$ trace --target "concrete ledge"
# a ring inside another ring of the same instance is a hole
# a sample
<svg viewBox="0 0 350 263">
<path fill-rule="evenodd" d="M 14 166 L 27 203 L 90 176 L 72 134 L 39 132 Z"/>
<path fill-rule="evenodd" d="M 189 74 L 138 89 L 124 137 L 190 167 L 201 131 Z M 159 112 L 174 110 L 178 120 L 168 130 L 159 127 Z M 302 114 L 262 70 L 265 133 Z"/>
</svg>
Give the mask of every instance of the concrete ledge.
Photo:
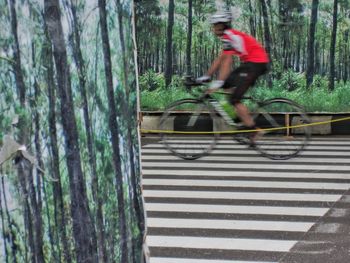
<svg viewBox="0 0 350 263">
<path fill-rule="evenodd" d="M 332 121 L 343 118 L 350 118 L 350 113 L 323 113 L 308 113 L 311 123 L 328 122 L 324 124 L 313 126 L 311 126 L 311 133 L 314 135 L 350 135 L 350 120 L 345 120 L 337 122 L 332 122 Z M 142 133 L 153 133 L 150 131 L 155 131 L 159 129 L 158 125 L 160 117 L 163 112 L 157 111 L 153 112 L 142 112 L 142 118 L 141 125 Z M 226 131 L 230 130 L 230 126 L 226 125 L 222 120 L 213 122 L 209 118 L 201 117 L 199 126 L 194 128 L 193 131 Z M 182 125 L 186 120 L 186 113 L 182 113 L 175 117 L 169 118 L 165 126 L 167 130 L 188 131 L 188 128 Z M 290 126 L 302 124 L 300 118 L 291 114 L 285 114 L 279 113 L 275 115 L 278 123 L 285 126 L 288 122 Z M 294 128 L 287 131 L 292 134 L 297 134 L 301 132 L 301 128 Z M 263 123 L 257 120 L 257 125 L 263 127 Z"/>
</svg>

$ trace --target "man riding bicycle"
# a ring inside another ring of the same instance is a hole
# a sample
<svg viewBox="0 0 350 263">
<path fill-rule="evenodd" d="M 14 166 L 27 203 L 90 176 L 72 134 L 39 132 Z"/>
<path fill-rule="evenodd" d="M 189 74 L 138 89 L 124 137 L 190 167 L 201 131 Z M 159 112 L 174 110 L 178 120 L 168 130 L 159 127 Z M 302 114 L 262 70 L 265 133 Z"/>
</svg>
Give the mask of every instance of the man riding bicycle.
<svg viewBox="0 0 350 263">
<path fill-rule="evenodd" d="M 230 12 L 222 11 L 214 14 L 211 18 L 210 22 L 213 26 L 213 31 L 215 35 L 221 39 L 223 46 L 223 50 L 220 55 L 216 58 L 207 72 L 204 76 L 197 78 L 197 82 L 207 82 L 211 80 L 211 76 L 216 72 L 219 71 L 218 79 L 211 83 L 207 93 L 211 93 L 221 88 L 227 89 L 230 88 L 235 88 L 230 97 L 230 102 L 234 107 L 237 114 L 247 129 L 257 129 L 255 122 L 251 116 L 247 107 L 241 103 L 241 99 L 250 87 L 254 85 L 258 77 L 267 72 L 267 68 L 269 61 L 269 56 L 263 47 L 256 39 L 249 35 L 234 29 L 231 26 L 232 17 Z M 241 62 L 240 66 L 231 72 L 233 62 L 232 55 L 239 56 Z M 258 132 L 254 132 L 250 137 L 252 143 L 254 144 Z"/>
</svg>

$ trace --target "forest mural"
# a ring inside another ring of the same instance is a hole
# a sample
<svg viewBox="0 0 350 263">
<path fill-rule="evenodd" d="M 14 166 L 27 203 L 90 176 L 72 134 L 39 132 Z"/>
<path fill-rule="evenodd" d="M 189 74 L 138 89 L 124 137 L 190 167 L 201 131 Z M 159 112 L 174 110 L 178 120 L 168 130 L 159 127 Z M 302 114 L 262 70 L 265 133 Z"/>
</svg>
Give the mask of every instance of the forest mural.
<svg viewBox="0 0 350 263">
<path fill-rule="evenodd" d="M 218 9 L 231 10 L 233 15 L 233 27 L 254 36 L 263 44 L 270 55 L 272 61 L 269 74 L 251 90 L 252 95 L 260 99 L 276 97 L 287 97 L 306 107 L 306 111 L 349 112 L 350 108 L 349 98 L 350 94 L 350 0 L 344 0 L 174 0 L 165 1 L 155 0 L 145 1 L 135 0 L 137 15 L 136 26 L 139 60 L 141 100 L 143 110 L 156 110 L 165 108 L 169 103 L 177 99 L 190 96 L 182 89 L 181 78 L 186 75 L 199 76 L 205 73 L 211 63 L 221 50 L 221 45 L 213 35 L 209 22 L 210 15 Z"/>
<path fill-rule="evenodd" d="M 0 262 L 51 262 L 141 262 L 144 227 L 144 221 L 140 183 L 140 158 L 137 114 L 138 110 L 136 46 L 133 19 L 133 2 L 125 0 L 104 1 L 56 0 L 0 0 L 0 188 Z"/>
<path fill-rule="evenodd" d="M 220 51 L 221 45 L 212 33 L 208 18 L 218 9 L 230 9 L 234 16 L 233 26 L 256 37 L 267 48 L 272 60 L 270 73 L 260 80 L 251 92 L 256 98 L 289 97 L 311 111 L 350 112 L 350 0 L 109 0 L 0 0 L 0 263 L 45 262 L 141 262 L 145 225 L 142 201 L 138 110 L 162 110 L 173 101 L 189 96 L 181 85 L 184 75 L 201 76 Z"/>
</svg>

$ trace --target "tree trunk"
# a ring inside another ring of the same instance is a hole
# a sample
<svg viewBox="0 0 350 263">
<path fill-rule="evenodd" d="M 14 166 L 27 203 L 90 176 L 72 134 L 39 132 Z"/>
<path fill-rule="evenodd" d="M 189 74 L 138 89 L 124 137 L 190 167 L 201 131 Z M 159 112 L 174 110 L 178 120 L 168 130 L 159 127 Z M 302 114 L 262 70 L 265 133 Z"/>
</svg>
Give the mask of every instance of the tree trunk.
<svg viewBox="0 0 350 263">
<path fill-rule="evenodd" d="M 35 235 L 36 251 L 37 263 L 44 263 L 43 240 L 43 231 L 42 208 L 41 177 L 42 175 L 38 168 L 36 171 L 36 189 L 34 185 L 33 178 L 29 178 L 31 179 L 30 183 L 31 183 L 32 206 L 34 210 L 34 219 Z M 39 167 L 43 167 L 42 156 L 41 152 L 40 133 L 41 129 L 40 122 L 40 116 L 38 111 L 39 107 L 35 104 L 39 101 L 39 85 L 37 81 L 36 76 L 34 76 L 34 99 L 35 97 L 33 108 L 35 108 L 34 117 L 34 129 L 35 131 L 34 138 L 36 154 L 36 158 L 38 162 Z M 33 68 L 36 69 L 35 52 L 35 47 L 33 42 L 32 45 L 32 58 Z"/>
<path fill-rule="evenodd" d="M 270 58 L 270 64 L 272 64 L 271 55 L 271 36 L 269 26 L 267 9 L 266 5 L 265 0 L 260 0 L 262 10 L 264 27 L 264 31 L 265 47 L 268 54 Z M 271 75 L 268 75 L 267 78 L 269 87 L 272 88 L 272 82 Z"/>
<path fill-rule="evenodd" d="M 67 55 L 61 21 L 60 7 L 58 0 L 48 0 L 44 2 L 45 14 L 45 19 L 54 49 L 54 55 L 56 67 L 58 89 L 61 102 L 61 109 L 62 121 L 64 133 L 67 167 L 70 184 L 71 206 L 71 211 L 73 226 L 73 233 L 75 244 L 76 258 L 77 262 L 82 262 L 91 263 L 96 262 L 96 248 L 94 245 L 93 227 L 91 222 L 85 185 L 81 164 L 77 126 L 76 122 L 70 80 L 70 72 L 68 64 Z"/>
<path fill-rule="evenodd" d="M 348 75 L 350 71 L 350 56 L 349 39 L 350 29 L 347 29 L 344 34 L 344 68 L 343 66 L 344 72 L 343 77 L 343 81 L 346 82 L 348 81 L 349 75 Z M 350 14 L 349 15 L 350 17 Z"/>
<path fill-rule="evenodd" d="M 129 253 L 127 244 L 128 240 L 126 217 L 125 213 L 124 202 L 123 180 L 122 176 L 121 167 L 121 160 L 119 146 L 119 137 L 118 133 L 119 129 L 119 125 L 117 121 L 116 111 L 115 96 L 113 86 L 112 68 L 110 50 L 107 22 L 106 4 L 105 0 L 99 0 L 98 3 L 99 7 L 100 21 L 102 40 L 103 48 L 105 72 L 106 82 L 106 87 L 108 96 L 109 114 L 109 127 L 111 135 L 112 146 L 113 154 L 113 166 L 115 170 L 116 182 L 116 189 L 118 201 L 119 225 L 120 244 L 121 262 L 126 263 L 130 262 L 128 257 Z"/>
<path fill-rule="evenodd" d="M 4 201 L 4 205 L 7 221 L 9 231 L 8 236 L 9 234 L 9 241 L 11 248 L 11 253 L 12 259 L 11 257 L 11 262 L 15 263 L 19 262 L 17 260 L 17 256 L 21 256 L 22 252 L 20 247 L 19 244 L 19 240 L 17 240 L 17 234 L 15 230 L 16 226 L 15 222 L 11 217 L 8 206 L 7 198 L 5 190 L 5 186 L 4 177 L 1 177 L 1 186 L 3 194 Z"/>
<path fill-rule="evenodd" d="M 8 246 L 8 241 L 10 241 L 10 233 L 5 230 L 5 215 L 2 202 L 1 188 L 0 191 L 0 212 L 1 222 L 2 236 L 3 244 L 2 244 L 4 249 L 2 253 L 4 258 L 5 258 L 5 263 L 9 263 L 9 257 L 7 248 Z M 10 227 L 9 225 L 8 227 Z M 5 192 L 5 189 L 4 190 Z"/>
<path fill-rule="evenodd" d="M 329 83 L 329 88 L 330 90 L 334 90 L 335 74 L 335 51 L 336 41 L 337 25 L 338 5 L 338 0 L 334 0 L 333 13 L 333 23 L 331 40 L 330 51 L 330 64 Z"/>
<path fill-rule="evenodd" d="M 187 75 L 191 75 L 191 58 L 192 40 L 192 7 L 193 3 L 192 0 L 189 0 L 188 3 L 188 25 L 187 37 L 186 54 L 186 73 Z"/>
<path fill-rule="evenodd" d="M 68 225 L 65 213 L 63 194 L 59 165 L 60 165 L 59 149 L 57 140 L 56 117 L 56 106 L 55 83 L 54 78 L 53 57 L 51 43 L 49 42 L 47 28 L 45 27 L 46 38 L 47 40 L 44 44 L 43 51 L 44 63 L 47 69 L 45 73 L 45 77 L 47 82 L 48 88 L 49 113 L 48 115 L 49 135 L 50 141 L 49 148 L 51 156 L 51 171 L 53 179 L 52 185 L 53 189 L 54 214 L 58 232 L 59 239 L 62 245 L 63 251 L 63 259 L 61 259 L 61 252 L 60 245 L 57 246 L 60 260 L 64 262 L 72 262 L 70 249 L 70 245 L 67 236 L 67 231 L 66 229 Z"/>
<path fill-rule="evenodd" d="M 9 5 L 11 28 L 11 32 L 14 40 L 13 47 L 13 59 L 14 63 L 12 63 L 16 86 L 17 90 L 17 94 L 21 108 L 24 109 L 26 108 L 26 87 L 24 83 L 24 79 L 23 74 L 21 67 L 21 60 L 18 35 L 17 25 L 16 0 L 10 0 Z M 24 170 L 24 168 L 19 158 L 18 162 L 17 171 L 20 192 L 23 197 L 23 210 L 26 242 L 29 242 L 24 245 L 27 251 L 29 247 L 29 253 L 31 260 L 35 260 L 36 251 L 35 249 L 36 247 L 34 239 L 33 226 L 32 224 L 33 220 L 30 205 L 30 203 L 28 199 L 29 195 L 27 187 L 27 180 L 28 170 Z M 19 118 L 18 133 L 18 140 L 20 144 L 26 145 L 28 140 L 28 136 L 26 118 L 22 113 Z"/>
<path fill-rule="evenodd" d="M 253 37 L 256 37 L 256 28 L 255 13 L 254 14 L 252 5 L 251 0 L 248 1 L 249 14 L 249 18 L 250 32 Z"/>
<path fill-rule="evenodd" d="M 99 189 L 99 181 L 97 173 L 96 162 L 96 158 L 93 145 L 93 133 L 92 128 L 90 124 L 90 116 L 87 92 L 86 83 L 86 77 L 87 73 L 86 68 L 81 49 L 80 36 L 80 24 L 77 13 L 75 5 L 71 0 L 70 7 L 72 12 L 73 26 L 73 54 L 74 60 L 76 64 L 78 72 L 80 90 L 83 102 L 83 106 L 84 120 L 85 130 L 87 141 L 88 155 L 91 172 L 91 177 L 92 193 L 94 201 L 96 204 L 96 219 L 97 229 L 96 233 L 97 239 L 97 243 L 94 245 L 98 247 L 98 255 L 102 262 L 107 262 L 107 253 L 105 243 L 105 235 L 103 211 L 103 206 Z"/>
<path fill-rule="evenodd" d="M 166 53 L 165 74 L 165 80 L 166 86 L 167 88 L 170 84 L 172 79 L 173 69 L 173 63 L 172 59 L 173 53 L 172 47 L 173 47 L 172 35 L 173 35 L 174 15 L 174 11 L 175 7 L 174 0 L 169 0 L 168 15 L 167 35 L 166 42 Z"/>
<path fill-rule="evenodd" d="M 309 87 L 313 81 L 314 69 L 314 56 L 315 52 L 314 48 L 315 36 L 316 27 L 318 10 L 319 0 L 313 0 L 312 3 L 312 8 L 311 19 L 309 29 L 309 34 L 308 45 L 307 49 L 308 55 L 307 63 L 306 82 L 307 87 Z"/>
</svg>

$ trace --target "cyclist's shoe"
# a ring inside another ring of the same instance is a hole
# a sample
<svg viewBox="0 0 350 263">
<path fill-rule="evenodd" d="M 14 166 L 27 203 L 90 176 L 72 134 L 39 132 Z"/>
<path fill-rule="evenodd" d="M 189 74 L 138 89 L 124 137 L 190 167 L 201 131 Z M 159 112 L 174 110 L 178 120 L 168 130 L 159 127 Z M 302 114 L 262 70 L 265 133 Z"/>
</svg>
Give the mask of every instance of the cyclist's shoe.
<svg viewBox="0 0 350 263">
<path fill-rule="evenodd" d="M 237 129 L 237 133 L 233 134 L 233 139 L 236 141 L 240 144 L 245 145 L 249 144 L 249 140 L 247 136 L 247 133 L 242 133 L 244 132 L 240 133 L 239 131 L 243 131 L 249 129 L 246 126 L 238 124 Z"/>
<path fill-rule="evenodd" d="M 250 133 L 249 136 L 249 142 L 250 140 L 249 146 L 254 148 L 256 145 L 257 140 L 258 140 L 263 136 L 264 132 L 263 130 L 255 126 L 250 128 L 255 130 L 255 131 Z"/>
<path fill-rule="evenodd" d="M 241 134 L 235 134 L 233 137 L 233 139 L 237 141 L 240 144 L 244 145 L 248 145 L 250 144 L 249 137 L 248 139 L 247 135 Z"/>
<path fill-rule="evenodd" d="M 247 132 L 244 131 L 248 131 L 252 131 L 250 130 L 260 129 L 255 126 L 250 127 L 243 125 L 239 126 L 238 125 L 237 132 L 238 130 L 237 134 L 234 134 L 233 138 L 239 143 L 243 145 L 247 145 L 250 147 L 254 147 L 256 139 L 258 139 L 260 132 L 261 131 Z M 242 133 L 238 132 L 241 131 L 242 131 Z"/>
</svg>

